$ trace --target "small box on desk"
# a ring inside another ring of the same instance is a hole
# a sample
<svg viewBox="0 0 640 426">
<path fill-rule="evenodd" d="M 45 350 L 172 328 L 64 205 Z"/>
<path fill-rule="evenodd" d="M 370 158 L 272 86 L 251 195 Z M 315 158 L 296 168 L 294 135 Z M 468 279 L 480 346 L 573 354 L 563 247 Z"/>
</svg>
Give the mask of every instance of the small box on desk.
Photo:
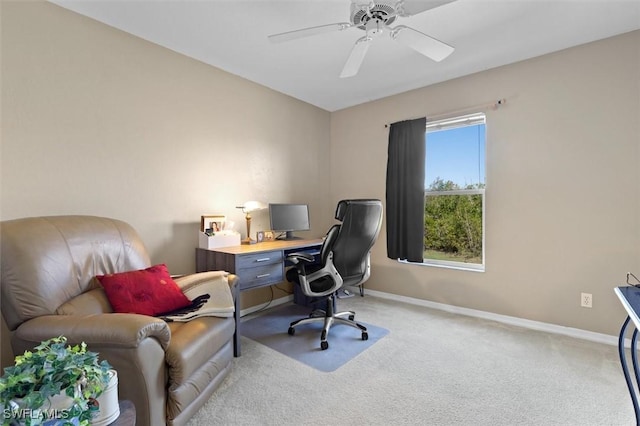
<svg viewBox="0 0 640 426">
<path fill-rule="evenodd" d="M 217 232 L 213 235 L 209 236 L 202 232 L 199 232 L 199 248 L 206 249 L 211 249 L 223 247 L 237 246 L 241 244 L 240 235 L 239 233 L 230 231 L 220 231 L 222 232 Z"/>
</svg>

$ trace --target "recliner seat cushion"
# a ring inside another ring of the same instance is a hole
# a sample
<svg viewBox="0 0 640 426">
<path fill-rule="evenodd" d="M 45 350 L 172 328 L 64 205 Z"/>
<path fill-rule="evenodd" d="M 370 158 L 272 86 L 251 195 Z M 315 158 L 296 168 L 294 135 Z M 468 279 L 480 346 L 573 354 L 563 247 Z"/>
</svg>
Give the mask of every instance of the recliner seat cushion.
<svg viewBox="0 0 640 426">
<path fill-rule="evenodd" d="M 105 313 L 113 313 L 113 309 L 102 287 L 99 287 L 88 291 L 71 299 L 59 307 L 58 308 L 55 313 L 59 315 L 85 315 Z"/>
</svg>

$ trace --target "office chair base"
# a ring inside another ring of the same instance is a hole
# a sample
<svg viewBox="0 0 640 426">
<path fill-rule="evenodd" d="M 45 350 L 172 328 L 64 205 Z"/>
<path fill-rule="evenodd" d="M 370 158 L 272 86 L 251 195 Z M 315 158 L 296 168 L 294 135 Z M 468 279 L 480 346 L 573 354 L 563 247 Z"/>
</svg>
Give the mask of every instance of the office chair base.
<svg viewBox="0 0 640 426">
<path fill-rule="evenodd" d="M 358 328 L 361 332 L 361 339 L 364 341 L 368 340 L 368 333 L 366 327 L 354 321 L 355 316 L 355 312 L 351 311 L 346 311 L 333 314 L 331 308 L 332 304 L 328 304 L 329 308 L 329 311 L 319 310 L 315 310 L 310 314 L 308 318 L 299 319 L 291 323 L 288 330 L 288 334 L 292 336 L 295 334 L 295 327 L 303 324 L 324 321 L 323 331 L 322 329 L 320 346 L 322 350 L 328 349 L 328 343 L 327 338 L 329 330 L 334 323 L 347 325 L 353 328 Z"/>
</svg>

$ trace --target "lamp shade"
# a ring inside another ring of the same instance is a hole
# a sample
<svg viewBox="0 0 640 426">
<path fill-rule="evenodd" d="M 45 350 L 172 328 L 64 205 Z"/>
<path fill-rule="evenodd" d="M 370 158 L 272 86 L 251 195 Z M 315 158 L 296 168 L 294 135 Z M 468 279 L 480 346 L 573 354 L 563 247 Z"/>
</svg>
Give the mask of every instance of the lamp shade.
<svg viewBox="0 0 640 426">
<path fill-rule="evenodd" d="M 264 209 L 267 207 L 266 204 L 259 201 L 248 201 L 243 204 L 244 205 L 237 207 L 243 209 L 241 210 L 245 213 L 249 213 L 255 211 Z"/>
</svg>

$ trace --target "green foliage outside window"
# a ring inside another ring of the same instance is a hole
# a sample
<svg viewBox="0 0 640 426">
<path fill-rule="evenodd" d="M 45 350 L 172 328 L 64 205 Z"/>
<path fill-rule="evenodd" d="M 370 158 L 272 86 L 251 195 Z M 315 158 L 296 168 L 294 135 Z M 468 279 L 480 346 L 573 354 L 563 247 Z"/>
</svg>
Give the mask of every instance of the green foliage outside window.
<svg viewBox="0 0 640 426">
<path fill-rule="evenodd" d="M 467 185 L 463 188 L 451 181 L 447 181 L 437 178 L 426 190 L 432 194 L 425 195 L 424 240 L 425 259 L 445 260 L 469 263 L 482 263 L 483 223 L 482 217 L 483 209 L 483 194 L 455 194 L 447 191 L 472 190 L 484 189 L 484 184 Z M 445 191 L 449 193 L 439 195 L 432 193 Z"/>
</svg>

